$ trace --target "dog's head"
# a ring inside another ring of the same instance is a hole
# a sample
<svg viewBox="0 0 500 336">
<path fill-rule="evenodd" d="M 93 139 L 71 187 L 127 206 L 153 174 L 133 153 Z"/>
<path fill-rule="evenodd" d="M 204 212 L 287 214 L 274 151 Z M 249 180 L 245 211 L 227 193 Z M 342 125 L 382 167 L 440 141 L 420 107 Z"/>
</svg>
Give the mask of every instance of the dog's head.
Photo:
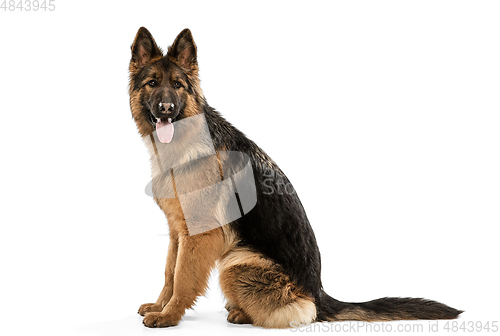
<svg viewBox="0 0 500 336">
<path fill-rule="evenodd" d="M 201 113 L 201 102 L 203 97 L 198 78 L 197 49 L 189 29 L 185 29 L 178 35 L 173 44 L 169 47 L 166 56 L 157 45 L 149 31 L 142 26 L 138 31 L 131 47 L 132 55 L 129 67 L 130 77 L 130 85 L 129 90 L 132 115 L 137 125 L 140 135 L 145 136 L 151 134 L 156 128 L 167 127 L 173 122 Z"/>
</svg>

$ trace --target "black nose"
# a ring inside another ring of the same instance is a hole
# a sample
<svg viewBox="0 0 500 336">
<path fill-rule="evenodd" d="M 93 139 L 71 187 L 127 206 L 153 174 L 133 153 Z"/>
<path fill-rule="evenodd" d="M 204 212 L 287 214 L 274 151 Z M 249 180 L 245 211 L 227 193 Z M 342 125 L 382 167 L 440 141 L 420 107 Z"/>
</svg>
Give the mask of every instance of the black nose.
<svg viewBox="0 0 500 336">
<path fill-rule="evenodd" d="M 175 105 L 173 103 L 167 102 L 160 102 L 159 105 L 159 111 L 162 113 L 171 114 L 174 110 Z"/>
</svg>

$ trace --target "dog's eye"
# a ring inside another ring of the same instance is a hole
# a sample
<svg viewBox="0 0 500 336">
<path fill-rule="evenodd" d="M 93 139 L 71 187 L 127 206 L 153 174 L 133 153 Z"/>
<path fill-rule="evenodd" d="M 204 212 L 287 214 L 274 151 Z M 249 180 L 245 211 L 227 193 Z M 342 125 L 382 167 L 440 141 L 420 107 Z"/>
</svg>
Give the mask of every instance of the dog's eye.
<svg viewBox="0 0 500 336">
<path fill-rule="evenodd" d="M 173 86 L 177 89 L 181 87 L 182 85 L 180 82 L 176 81 L 175 81 Z"/>
<path fill-rule="evenodd" d="M 155 80 L 150 80 L 147 84 L 151 87 L 156 87 L 157 85 L 157 81 Z"/>
</svg>

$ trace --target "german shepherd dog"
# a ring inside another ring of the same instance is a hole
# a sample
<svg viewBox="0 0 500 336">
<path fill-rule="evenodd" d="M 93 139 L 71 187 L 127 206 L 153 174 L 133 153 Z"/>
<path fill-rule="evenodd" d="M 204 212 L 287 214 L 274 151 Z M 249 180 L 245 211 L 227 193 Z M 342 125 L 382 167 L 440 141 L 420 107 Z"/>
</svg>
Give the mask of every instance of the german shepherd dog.
<svg viewBox="0 0 500 336">
<path fill-rule="evenodd" d="M 158 145 L 168 146 L 178 155 L 188 155 L 181 142 L 188 144 L 200 129 L 194 125 L 189 136 L 182 135 L 177 124 L 202 115 L 207 126 L 211 143 L 219 159 L 219 153 L 232 151 L 245 154 L 251 163 L 256 197 L 255 206 L 244 215 L 223 225 L 211 227 L 197 234 L 190 232 L 175 177 L 173 193 L 164 197 L 153 197 L 167 218 L 170 238 L 165 273 L 165 284 L 156 302 L 141 305 L 138 313 L 144 317 L 143 322 L 146 327 L 165 327 L 177 325 L 187 309 L 193 306 L 197 297 L 205 293 L 210 272 L 215 266 L 219 269 L 221 289 L 227 301 L 228 321 L 237 324 L 251 324 L 265 328 L 288 328 L 315 322 L 352 320 L 369 321 L 454 319 L 463 312 L 438 302 L 417 298 L 384 298 L 362 303 L 341 302 L 329 296 L 322 288 L 320 254 L 314 234 L 300 200 L 295 192 L 269 193 L 270 180 L 264 181 L 266 172 L 273 171 L 275 183 L 290 184 L 289 180 L 270 157 L 208 104 L 201 89 L 198 75 L 197 48 L 189 29 L 182 30 L 164 55 L 148 30 L 143 27 L 138 30 L 131 48 L 132 55 L 129 67 L 130 77 L 129 89 L 131 112 L 139 132 L 151 153 L 152 160 L 159 155 Z M 184 180 L 198 181 L 204 174 L 190 176 L 190 170 L 184 170 Z M 201 219 L 210 222 L 212 216 L 208 214 Z"/>
</svg>

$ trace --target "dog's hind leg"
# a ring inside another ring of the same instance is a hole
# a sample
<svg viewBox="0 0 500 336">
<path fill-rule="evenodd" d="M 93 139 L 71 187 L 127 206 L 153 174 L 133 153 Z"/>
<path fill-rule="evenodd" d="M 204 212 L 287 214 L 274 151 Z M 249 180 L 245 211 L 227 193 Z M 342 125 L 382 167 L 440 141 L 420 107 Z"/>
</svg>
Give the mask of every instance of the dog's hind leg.
<svg viewBox="0 0 500 336">
<path fill-rule="evenodd" d="M 267 328 L 289 328 L 295 325 L 312 323 L 316 318 L 316 307 L 312 298 L 308 296 L 297 286 L 291 282 L 289 276 L 283 272 L 282 267 L 258 253 L 244 248 L 238 248 L 226 254 L 219 264 L 221 288 L 228 301 L 231 309 L 228 316 L 228 321 L 232 323 L 251 323 L 256 326 Z"/>
</svg>

